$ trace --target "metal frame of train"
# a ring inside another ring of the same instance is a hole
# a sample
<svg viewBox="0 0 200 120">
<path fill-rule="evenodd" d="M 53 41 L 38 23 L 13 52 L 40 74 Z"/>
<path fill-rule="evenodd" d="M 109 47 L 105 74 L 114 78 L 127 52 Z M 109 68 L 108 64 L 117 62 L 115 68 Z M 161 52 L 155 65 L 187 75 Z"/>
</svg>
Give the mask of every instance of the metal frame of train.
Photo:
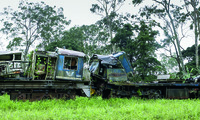
<svg viewBox="0 0 200 120">
<path fill-rule="evenodd" d="M 23 61 L 22 59 L 23 55 L 22 52 L 16 51 L 0 51 L 0 91 L 1 95 L 5 94 L 9 94 L 11 100 L 29 100 L 31 101 L 47 99 L 73 99 L 77 96 L 85 96 L 89 97 L 94 94 L 98 95 L 102 95 L 103 98 L 118 97 L 128 97 L 138 96 L 144 98 L 156 99 L 158 98 L 181 99 L 196 98 L 200 97 L 199 87 L 200 89 L 199 77 L 182 80 L 175 80 L 169 79 L 169 75 L 164 75 L 160 76 L 158 81 L 153 83 L 134 83 L 129 81 L 128 78 L 129 74 L 133 74 L 133 70 L 129 61 L 128 60 L 125 52 L 119 52 L 114 54 L 108 55 L 99 55 L 95 54 L 91 57 L 89 62 L 90 64 L 88 71 L 84 70 L 84 66 L 85 54 L 81 52 L 65 49 L 60 48 L 56 48 L 55 52 L 45 51 L 34 51 L 30 53 L 29 57 L 29 61 Z"/>
</svg>

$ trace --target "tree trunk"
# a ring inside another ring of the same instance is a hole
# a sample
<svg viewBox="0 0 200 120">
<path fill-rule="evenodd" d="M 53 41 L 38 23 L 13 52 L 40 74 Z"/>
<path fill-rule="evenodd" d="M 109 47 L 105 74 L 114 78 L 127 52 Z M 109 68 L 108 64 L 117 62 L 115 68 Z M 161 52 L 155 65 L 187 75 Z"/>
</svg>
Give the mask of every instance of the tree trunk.
<svg viewBox="0 0 200 120">
<path fill-rule="evenodd" d="M 170 20 L 170 22 L 172 26 L 173 32 L 175 39 L 176 43 L 179 56 L 177 56 L 178 58 L 179 61 L 180 59 L 181 68 L 179 68 L 180 70 L 180 72 L 184 72 L 185 73 L 186 72 L 185 69 L 184 65 L 183 60 L 181 49 L 180 43 L 177 33 L 173 20 L 171 14 L 168 12 L 170 11 L 165 5 L 165 9 Z"/>
<path fill-rule="evenodd" d="M 113 39 L 112 30 L 111 20 L 109 20 L 109 31 L 110 37 L 110 41 Z M 116 48 L 114 44 L 112 46 L 112 50 L 111 54 L 112 52 L 115 53 L 116 52 Z"/>
<path fill-rule="evenodd" d="M 196 64 L 196 68 L 198 69 L 199 64 L 198 60 L 199 62 L 198 51 L 198 38 L 197 27 L 196 16 L 194 19 L 195 33 L 195 52 Z"/>
<path fill-rule="evenodd" d="M 200 22 L 199 18 L 200 20 L 199 16 L 199 12 L 196 8 L 197 22 L 197 30 L 198 28 L 197 33 L 197 37 L 199 37 L 199 42 L 200 40 Z M 196 45 L 196 68 L 199 69 L 199 61 L 198 48 L 199 44 L 198 46 L 198 41 L 197 39 L 195 43 Z"/>
<path fill-rule="evenodd" d="M 194 10 L 194 14 L 193 18 L 195 29 L 194 33 L 195 31 L 195 53 L 196 63 L 196 67 L 197 71 L 199 67 L 199 63 L 198 48 L 198 37 L 200 34 L 200 29 L 199 22 L 200 24 L 199 15 L 199 11 L 197 9 L 197 5 L 196 0 L 191 0 L 191 4 Z M 200 36 L 199 39 L 200 41 Z"/>
<path fill-rule="evenodd" d="M 30 46 L 29 42 L 27 40 L 26 50 L 25 48 L 24 55 L 24 61 L 26 61 L 26 59 Z"/>
</svg>

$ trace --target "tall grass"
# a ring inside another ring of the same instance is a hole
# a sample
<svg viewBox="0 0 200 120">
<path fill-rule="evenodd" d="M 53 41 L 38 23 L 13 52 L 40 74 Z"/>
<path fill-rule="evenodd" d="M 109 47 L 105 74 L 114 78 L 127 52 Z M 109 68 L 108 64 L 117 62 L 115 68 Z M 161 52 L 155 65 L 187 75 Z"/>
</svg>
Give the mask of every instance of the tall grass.
<svg viewBox="0 0 200 120">
<path fill-rule="evenodd" d="M 164 99 L 156 100 L 145 100 L 134 98 L 128 99 L 112 98 L 108 100 L 104 100 L 100 97 L 94 97 L 90 98 L 84 97 L 78 97 L 74 100 L 50 100 L 30 102 L 28 101 L 24 102 L 20 101 L 13 101 L 9 100 L 9 95 L 5 95 L 0 97 L 0 119 L 5 120 L 47 120 L 58 119 L 62 120 L 71 119 L 79 119 L 83 120 L 88 119 L 107 119 L 111 120 L 122 119 L 137 119 L 135 120 L 144 119 L 165 119 L 169 120 L 180 119 L 200 119 L 200 100 L 192 99 L 194 100 L 168 100 Z"/>
</svg>

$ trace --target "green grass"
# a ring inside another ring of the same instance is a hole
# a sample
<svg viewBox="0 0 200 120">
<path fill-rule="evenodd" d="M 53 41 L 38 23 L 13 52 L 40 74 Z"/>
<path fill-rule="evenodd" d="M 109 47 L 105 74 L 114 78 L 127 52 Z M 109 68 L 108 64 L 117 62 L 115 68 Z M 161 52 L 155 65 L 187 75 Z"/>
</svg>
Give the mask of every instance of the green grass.
<svg viewBox="0 0 200 120">
<path fill-rule="evenodd" d="M 104 119 L 108 120 L 125 119 L 127 120 L 132 119 L 140 120 L 141 119 L 159 119 L 163 120 L 164 119 L 168 120 L 183 119 L 200 119 L 200 100 L 192 99 L 194 100 L 168 100 L 164 99 L 156 100 L 143 100 L 135 98 L 128 99 L 124 98 L 123 99 L 117 98 L 113 98 L 108 100 L 104 100 L 100 97 L 94 97 L 90 98 L 82 97 L 77 97 L 76 100 L 50 100 L 30 102 L 28 101 L 24 102 L 20 101 L 13 101 L 9 100 L 9 95 L 0 96 L 0 119 L 5 120 L 50 120 L 54 119 L 56 120 L 61 119 L 59 120 L 74 119 L 84 119 L 82 120 L 89 119 L 96 119 L 100 120 Z"/>
</svg>

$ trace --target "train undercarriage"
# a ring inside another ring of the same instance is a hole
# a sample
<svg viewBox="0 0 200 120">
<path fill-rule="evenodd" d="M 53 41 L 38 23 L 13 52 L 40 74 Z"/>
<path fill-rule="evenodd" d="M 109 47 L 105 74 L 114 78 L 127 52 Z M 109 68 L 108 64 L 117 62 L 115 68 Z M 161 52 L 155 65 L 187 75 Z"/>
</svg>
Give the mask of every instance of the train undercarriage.
<svg viewBox="0 0 200 120">
<path fill-rule="evenodd" d="M 75 81 L 68 82 L 64 81 L 60 81 L 44 80 L 35 80 L 33 81 L 1 81 L 0 86 L 0 88 L 1 94 L 5 94 L 5 93 L 9 95 L 11 100 L 28 100 L 33 101 L 37 100 L 50 99 L 73 99 L 77 96 L 90 96 L 90 91 L 89 82 Z"/>
<path fill-rule="evenodd" d="M 102 97 L 106 99 L 116 97 L 122 98 L 127 97 L 125 98 L 137 97 L 151 99 L 163 99 L 161 98 L 168 99 L 181 99 L 196 98 L 200 98 L 200 94 L 199 87 L 200 89 L 200 84 L 196 83 L 191 84 L 183 83 L 131 83 L 116 84 L 110 83 L 101 83 L 103 84 L 95 85 L 96 86 L 102 86 L 100 87 L 93 87 L 93 88 L 96 92 L 97 95 L 102 95 Z"/>
</svg>

